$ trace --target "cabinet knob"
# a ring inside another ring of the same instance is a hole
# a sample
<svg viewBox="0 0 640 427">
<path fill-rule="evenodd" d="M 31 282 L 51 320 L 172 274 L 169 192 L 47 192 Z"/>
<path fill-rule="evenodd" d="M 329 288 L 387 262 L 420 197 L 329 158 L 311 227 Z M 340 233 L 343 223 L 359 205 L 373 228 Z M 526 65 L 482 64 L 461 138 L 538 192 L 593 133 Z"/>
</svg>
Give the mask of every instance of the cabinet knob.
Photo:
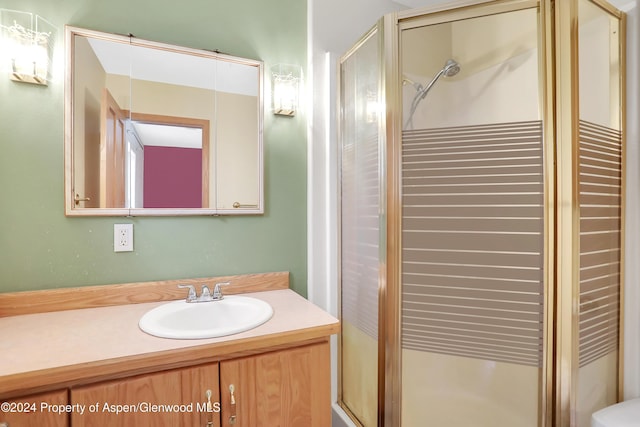
<svg viewBox="0 0 640 427">
<path fill-rule="evenodd" d="M 233 426 L 236 422 L 236 415 L 237 413 L 235 395 L 235 386 L 232 384 L 229 385 L 230 397 L 230 403 L 232 407 L 230 413 L 231 411 L 231 414 L 229 418 L 229 424 Z"/>
<path fill-rule="evenodd" d="M 236 201 L 236 202 L 233 203 L 233 208 L 257 208 L 258 206 L 258 204 L 244 204 Z"/>
<path fill-rule="evenodd" d="M 75 194 L 74 199 L 75 205 L 79 205 L 81 201 L 82 202 L 88 201 L 92 200 L 88 197 L 81 198 L 79 194 Z M 8 424 L 4 423 L 7 425 L 0 424 L 0 427 L 8 427 Z"/>
<path fill-rule="evenodd" d="M 206 410 L 208 413 L 212 411 L 213 410 L 212 407 L 211 401 L 212 391 L 210 390 L 206 390 L 205 395 L 207 399 L 206 406 Z"/>
<path fill-rule="evenodd" d="M 234 385 L 232 383 L 229 387 L 230 395 L 230 401 L 231 405 L 235 405 L 236 404 L 235 399 L 234 393 L 235 389 Z"/>
<path fill-rule="evenodd" d="M 208 419 L 207 424 L 206 422 L 206 427 L 214 427 L 214 422 L 213 424 L 212 417 L 213 407 L 211 402 L 212 392 L 209 388 L 205 392 L 205 396 L 207 400 L 206 403 L 206 411 Z"/>
</svg>

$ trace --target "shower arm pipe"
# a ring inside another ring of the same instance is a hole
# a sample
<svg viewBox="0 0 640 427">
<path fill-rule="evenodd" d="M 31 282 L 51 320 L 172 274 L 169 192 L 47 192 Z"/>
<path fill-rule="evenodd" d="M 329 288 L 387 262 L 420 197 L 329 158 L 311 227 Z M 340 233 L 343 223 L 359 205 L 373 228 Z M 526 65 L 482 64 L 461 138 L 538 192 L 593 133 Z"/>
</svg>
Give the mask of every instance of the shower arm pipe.
<svg viewBox="0 0 640 427">
<path fill-rule="evenodd" d="M 409 113 L 409 117 L 405 124 L 405 127 L 408 127 L 409 125 L 413 126 L 413 116 L 419 104 L 426 96 L 430 90 L 436 82 L 444 73 L 445 69 L 444 68 L 439 71 L 429 83 L 424 87 L 418 86 L 419 88 L 417 93 L 414 97 L 411 104 Z"/>
<path fill-rule="evenodd" d="M 445 68 L 444 68 L 439 71 L 427 85 L 423 88 L 418 93 L 414 99 L 413 103 L 417 104 L 420 101 L 424 99 L 430 90 L 439 78 L 444 74 L 445 70 Z"/>
</svg>

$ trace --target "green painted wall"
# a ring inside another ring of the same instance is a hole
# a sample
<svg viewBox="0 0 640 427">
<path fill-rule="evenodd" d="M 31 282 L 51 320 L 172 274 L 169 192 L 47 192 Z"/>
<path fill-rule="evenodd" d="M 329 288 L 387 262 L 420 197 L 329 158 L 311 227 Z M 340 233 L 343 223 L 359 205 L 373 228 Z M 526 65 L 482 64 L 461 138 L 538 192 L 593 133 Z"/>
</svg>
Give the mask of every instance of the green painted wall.
<svg viewBox="0 0 640 427">
<path fill-rule="evenodd" d="M 234 55 L 264 60 L 266 76 L 270 66 L 279 63 L 306 64 L 306 1 L 295 0 L 2 0 L 0 7 L 36 13 L 52 22 L 59 28 L 55 53 L 55 81 L 47 87 L 16 83 L 0 75 L 0 292 L 262 272 L 291 271 L 291 287 L 306 297 L 306 125 L 303 113 L 294 118 L 276 117 L 265 111 L 265 215 L 252 217 L 204 217 L 68 218 L 64 216 L 63 193 L 64 78 L 64 24 L 115 33 L 131 33 L 141 38 L 198 48 L 217 49 Z M 130 253 L 113 253 L 113 223 L 133 222 L 135 251 Z"/>
</svg>

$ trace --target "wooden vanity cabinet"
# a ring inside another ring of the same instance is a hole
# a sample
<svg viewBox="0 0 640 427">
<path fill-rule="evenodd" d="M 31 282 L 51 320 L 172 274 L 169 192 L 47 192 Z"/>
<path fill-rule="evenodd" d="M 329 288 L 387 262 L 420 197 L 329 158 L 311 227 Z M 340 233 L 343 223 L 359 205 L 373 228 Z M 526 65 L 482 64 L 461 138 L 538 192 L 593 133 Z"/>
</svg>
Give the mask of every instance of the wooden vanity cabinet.
<svg viewBox="0 0 640 427">
<path fill-rule="evenodd" d="M 70 389 L 71 403 L 85 405 L 87 409 L 84 414 L 73 413 L 71 417 L 71 426 L 78 427 L 108 426 L 113 427 L 135 427 L 219 426 L 219 412 L 215 412 L 215 405 L 219 398 L 218 363 L 212 363 L 195 367 L 172 370 Z M 211 406 L 207 407 L 209 401 Z"/>
<path fill-rule="evenodd" d="M 70 402 L 88 407 L 98 404 L 95 411 L 86 410 L 84 414 L 72 413 L 71 426 L 76 427 L 107 426 L 112 427 L 163 427 L 187 426 L 220 427 L 325 427 L 331 425 L 330 378 L 330 354 L 328 341 L 280 350 L 203 365 L 161 372 L 70 389 Z M 177 412 L 165 412 L 152 405 L 185 405 Z M 212 412 L 199 411 L 208 401 L 207 390 L 211 391 Z M 122 412 L 126 410 L 139 412 Z M 117 415 L 116 410 L 123 411 Z"/>
<path fill-rule="evenodd" d="M 330 354 L 328 341 L 295 348 L 220 362 L 220 391 L 222 408 L 220 424 L 224 427 L 271 427 L 275 426 L 290 427 L 325 427 L 331 425 L 330 370 Z"/>
<path fill-rule="evenodd" d="M 331 425 L 330 354 L 329 337 L 339 331 L 339 321 L 290 289 L 288 272 L 206 278 L 207 284 L 234 280 L 234 292 L 262 299 L 273 307 L 273 317 L 261 327 L 237 335 L 211 340 L 178 341 L 152 338 L 136 327 L 140 318 L 153 307 L 185 296 L 175 285 L 183 283 L 199 284 L 204 278 L 107 286 L 75 288 L 68 292 L 63 289 L 39 293 L 37 298 L 25 298 L 22 292 L 0 294 L 0 324 L 8 332 L 2 339 L 8 351 L 0 355 L 0 404 L 10 398 L 9 404 L 25 403 L 67 405 L 71 412 L 59 414 L 53 411 L 0 411 L 0 423 L 13 427 L 153 427 L 220 427 L 326 427 Z M 60 349 L 43 361 L 41 352 L 33 351 L 35 342 L 44 348 Z M 210 398 L 212 411 L 206 410 Z"/>
<path fill-rule="evenodd" d="M 61 411 L 63 405 L 68 405 L 68 394 L 66 389 L 57 391 L 5 400 L 1 401 L 3 405 L 0 415 L 0 426 L 5 427 L 32 427 L 36 426 L 59 427 L 69 427 L 69 414 Z"/>
</svg>

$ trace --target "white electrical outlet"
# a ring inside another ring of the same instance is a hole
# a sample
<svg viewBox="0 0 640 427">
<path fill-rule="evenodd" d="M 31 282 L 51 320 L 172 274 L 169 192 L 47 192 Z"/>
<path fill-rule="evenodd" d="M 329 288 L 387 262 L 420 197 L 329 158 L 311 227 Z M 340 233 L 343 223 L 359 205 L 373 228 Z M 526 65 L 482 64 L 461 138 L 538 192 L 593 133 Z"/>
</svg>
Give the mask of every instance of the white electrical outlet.
<svg viewBox="0 0 640 427">
<path fill-rule="evenodd" d="M 133 251 L 133 224 L 114 224 L 114 252 L 128 252 Z"/>
</svg>

